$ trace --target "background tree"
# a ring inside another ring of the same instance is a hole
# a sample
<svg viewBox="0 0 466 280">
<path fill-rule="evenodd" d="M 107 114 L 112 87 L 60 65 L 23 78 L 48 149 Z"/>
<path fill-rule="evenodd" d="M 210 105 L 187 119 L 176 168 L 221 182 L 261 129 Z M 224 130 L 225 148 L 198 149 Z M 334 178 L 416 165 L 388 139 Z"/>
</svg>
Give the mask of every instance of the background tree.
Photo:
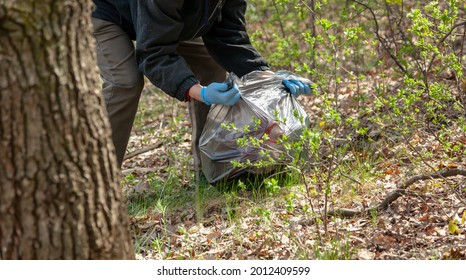
<svg viewBox="0 0 466 280">
<path fill-rule="evenodd" d="M 0 259 L 125 259 L 134 257 L 128 225 L 128 216 L 119 185 L 119 172 L 110 139 L 110 132 L 99 91 L 99 85 L 90 26 L 91 1 L 31 0 L 0 0 L 0 227 Z"/>
</svg>

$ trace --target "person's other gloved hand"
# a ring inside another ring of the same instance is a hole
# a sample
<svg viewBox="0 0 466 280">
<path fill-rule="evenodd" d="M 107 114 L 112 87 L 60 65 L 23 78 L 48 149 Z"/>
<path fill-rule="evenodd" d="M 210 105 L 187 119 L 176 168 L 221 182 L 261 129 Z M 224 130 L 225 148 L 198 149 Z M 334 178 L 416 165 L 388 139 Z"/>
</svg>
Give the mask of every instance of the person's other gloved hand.
<svg viewBox="0 0 466 280">
<path fill-rule="evenodd" d="M 282 82 L 284 86 L 288 88 L 291 93 L 296 97 L 297 97 L 302 94 L 309 94 L 311 93 L 311 89 L 309 85 L 302 82 L 298 80 L 290 79 L 288 80 L 283 80 Z"/>
<path fill-rule="evenodd" d="M 200 94 L 202 100 L 206 105 L 219 104 L 230 106 L 234 105 L 239 99 L 241 95 L 239 89 L 235 83 L 230 89 L 228 83 L 212 83 L 207 86 L 204 86 L 201 91 Z"/>
</svg>

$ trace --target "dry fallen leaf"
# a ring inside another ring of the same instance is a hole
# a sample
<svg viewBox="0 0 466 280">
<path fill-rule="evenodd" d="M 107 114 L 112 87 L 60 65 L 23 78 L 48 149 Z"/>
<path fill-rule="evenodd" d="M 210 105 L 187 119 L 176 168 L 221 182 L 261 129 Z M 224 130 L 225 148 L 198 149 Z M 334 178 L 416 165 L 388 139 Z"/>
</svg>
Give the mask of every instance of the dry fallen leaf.
<svg viewBox="0 0 466 280">
<path fill-rule="evenodd" d="M 174 245 L 177 244 L 178 238 L 178 236 L 174 235 L 170 237 L 170 244 Z"/>
<path fill-rule="evenodd" d="M 375 258 L 376 254 L 373 252 L 371 252 L 366 249 L 362 249 L 358 251 L 358 258 L 362 260 L 371 260 Z"/>
<path fill-rule="evenodd" d="M 200 227 L 198 226 L 192 226 L 188 231 L 189 234 L 195 234 L 199 232 L 200 231 Z"/>
<path fill-rule="evenodd" d="M 378 224 L 377 224 L 380 229 L 386 229 L 385 222 L 384 223 L 383 219 L 379 219 Z"/>
<path fill-rule="evenodd" d="M 430 218 L 430 214 L 426 214 L 418 219 L 420 220 L 418 221 L 426 221 Z"/>
<path fill-rule="evenodd" d="M 456 248 L 451 248 L 450 250 L 450 254 L 449 259 L 454 260 L 462 260 L 466 259 L 466 255 L 460 249 Z"/>
<path fill-rule="evenodd" d="M 397 240 L 392 236 L 388 236 L 381 233 L 377 233 L 373 239 L 373 243 L 377 245 L 384 245 L 393 243 Z"/>
<path fill-rule="evenodd" d="M 289 238 L 285 235 L 282 235 L 282 236 L 281 240 L 282 244 L 288 245 L 290 242 Z"/>
<path fill-rule="evenodd" d="M 386 175 L 393 175 L 400 174 L 400 171 L 398 167 L 394 167 L 394 168 L 387 169 L 385 172 Z"/>
<path fill-rule="evenodd" d="M 210 240 L 214 239 L 218 239 L 222 236 L 221 232 L 217 231 L 215 231 L 207 235 L 207 239 Z"/>
</svg>

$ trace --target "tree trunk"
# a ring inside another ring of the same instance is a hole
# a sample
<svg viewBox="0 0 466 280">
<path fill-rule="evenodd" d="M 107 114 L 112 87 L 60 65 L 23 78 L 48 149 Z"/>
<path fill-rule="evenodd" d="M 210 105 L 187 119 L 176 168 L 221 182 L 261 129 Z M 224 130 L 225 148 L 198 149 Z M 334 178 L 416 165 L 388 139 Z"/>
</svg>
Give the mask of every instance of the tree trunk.
<svg viewBox="0 0 466 280">
<path fill-rule="evenodd" d="M 92 7 L 92 1 L 37 0 L 0 0 L 0 259 L 123 259 L 134 258 L 126 206 L 119 184 L 119 172 L 110 135 L 110 129 L 99 90 L 99 75 L 95 65 L 94 42 L 92 37 L 90 15 Z"/>
</svg>

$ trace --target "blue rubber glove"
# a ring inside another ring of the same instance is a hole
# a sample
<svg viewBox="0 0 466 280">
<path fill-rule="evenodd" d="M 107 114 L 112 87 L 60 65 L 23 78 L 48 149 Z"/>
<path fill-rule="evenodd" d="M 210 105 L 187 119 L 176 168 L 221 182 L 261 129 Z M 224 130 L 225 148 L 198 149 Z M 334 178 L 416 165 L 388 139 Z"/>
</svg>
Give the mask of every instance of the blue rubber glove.
<svg viewBox="0 0 466 280">
<path fill-rule="evenodd" d="M 283 85 L 287 87 L 292 94 L 296 97 L 297 97 L 302 94 L 309 94 L 311 93 L 311 89 L 309 85 L 297 80 L 291 79 L 289 80 L 284 80 L 282 81 Z"/>
<path fill-rule="evenodd" d="M 200 93 L 201 99 L 206 105 L 219 104 L 230 106 L 234 105 L 239 99 L 241 95 L 239 89 L 235 83 L 233 86 L 229 85 L 226 83 L 212 83 L 209 85 L 203 87 Z"/>
</svg>

